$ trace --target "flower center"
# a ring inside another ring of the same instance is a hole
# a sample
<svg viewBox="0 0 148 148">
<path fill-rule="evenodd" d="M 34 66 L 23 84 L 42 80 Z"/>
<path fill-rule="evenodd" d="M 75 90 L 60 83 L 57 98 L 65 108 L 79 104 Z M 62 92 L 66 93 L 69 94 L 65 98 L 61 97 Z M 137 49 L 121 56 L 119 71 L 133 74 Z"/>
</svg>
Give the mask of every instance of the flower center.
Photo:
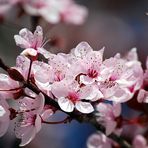
<svg viewBox="0 0 148 148">
<path fill-rule="evenodd" d="M 36 115 L 30 113 L 26 113 L 22 115 L 24 116 L 21 117 L 20 124 L 21 122 L 21 127 L 26 126 L 35 125 Z"/>
<path fill-rule="evenodd" d="M 72 101 L 74 104 L 79 98 L 79 97 L 77 93 L 75 92 L 70 92 L 68 95 L 68 99 Z"/>
<path fill-rule="evenodd" d="M 96 78 L 98 76 L 98 72 L 94 69 L 88 69 L 88 76 L 92 78 Z"/>
<path fill-rule="evenodd" d="M 56 73 L 55 71 L 55 76 L 54 80 L 57 81 L 62 81 L 60 80 L 64 79 L 65 76 L 59 71 L 57 71 Z"/>
</svg>

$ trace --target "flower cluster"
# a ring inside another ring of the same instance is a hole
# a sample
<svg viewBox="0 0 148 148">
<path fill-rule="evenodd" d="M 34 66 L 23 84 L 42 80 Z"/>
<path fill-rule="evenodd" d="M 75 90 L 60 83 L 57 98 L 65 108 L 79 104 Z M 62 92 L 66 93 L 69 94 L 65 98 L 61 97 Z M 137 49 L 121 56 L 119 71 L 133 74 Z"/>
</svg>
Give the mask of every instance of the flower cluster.
<svg viewBox="0 0 148 148">
<path fill-rule="evenodd" d="M 2 17 L 10 13 L 11 9 L 15 8 L 16 6 L 20 8 L 28 14 L 32 16 L 38 16 L 43 18 L 48 22 L 52 24 L 55 24 L 61 22 L 71 23 L 77 25 L 82 24 L 84 21 L 87 15 L 87 9 L 83 6 L 81 6 L 77 4 L 72 0 L 32 0 L 0 0 L 0 14 Z"/>
<path fill-rule="evenodd" d="M 105 134 L 100 133 L 96 133 L 96 134 L 91 135 L 88 140 L 87 144 L 87 148 L 109 148 L 116 147 L 120 147 L 119 145 L 109 138 L 104 135 Z M 132 143 L 132 148 L 148 148 L 147 142 L 145 138 L 141 135 L 136 135 L 134 138 L 133 142 Z"/>
<path fill-rule="evenodd" d="M 23 50 L 16 60 L 16 65 L 10 68 L 6 68 L 9 75 L 4 74 L 0 74 L 0 124 L 2 125 L 0 128 L 0 136 L 4 135 L 7 130 L 10 120 L 16 119 L 15 128 L 16 137 L 22 139 L 20 146 L 23 146 L 27 144 L 34 138 L 36 133 L 40 131 L 42 123 L 47 123 L 49 118 L 56 112 L 57 108 L 47 103 L 48 99 L 44 97 L 51 98 L 59 106 L 60 110 L 69 113 L 74 112 L 80 115 L 94 113 L 96 117 L 97 122 L 105 127 L 106 135 L 110 135 L 112 133 L 121 134 L 123 122 L 126 122 L 121 115 L 121 104 L 126 102 L 133 98 L 136 92 L 140 90 L 138 97 L 139 102 L 144 102 L 140 100 L 145 100 L 147 103 L 147 93 L 145 89 L 147 78 L 147 69 L 144 75 L 143 70 L 137 56 L 136 50 L 134 47 L 126 56 L 122 57 L 119 53 L 113 57 L 103 60 L 104 47 L 100 50 L 95 51 L 85 42 L 80 43 L 67 54 L 62 53 L 54 54 L 47 51 L 44 47 L 45 43 L 43 37 L 43 29 L 38 25 L 33 33 L 25 28 L 19 31 L 19 35 L 15 35 L 14 38 L 17 46 L 23 49 Z M 116 144 L 105 136 L 105 135 L 93 136 L 93 140 L 90 140 L 88 145 L 95 144 L 94 148 L 97 148 L 98 143 L 107 148 L 111 147 L 111 144 Z M 7 102 L 8 99 L 13 99 L 16 103 L 17 108 L 13 108 Z M 37 89 L 40 93 L 34 92 L 28 87 L 30 84 Z M 97 143 L 94 139 L 98 139 Z M 94 146 L 87 146 L 91 148 Z"/>
</svg>

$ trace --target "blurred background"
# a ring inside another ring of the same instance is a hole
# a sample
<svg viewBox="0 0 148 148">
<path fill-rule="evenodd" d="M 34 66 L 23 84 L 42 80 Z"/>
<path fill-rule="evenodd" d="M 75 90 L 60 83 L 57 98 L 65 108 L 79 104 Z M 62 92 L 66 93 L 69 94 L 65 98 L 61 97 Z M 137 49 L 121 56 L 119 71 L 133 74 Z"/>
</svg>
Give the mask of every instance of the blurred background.
<svg viewBox="0 0 148 148">
<path fill-rule="evenodd" d="M 50 51 L 55 53 L 60 52 L 65 52 L 67 53 L 73 48 L 81 41 L 86 41 L 94 48 L 92 49 L 98 50 L 104 46 L 106 47 L 104 57 L 105 58 L 115 55 L 118 52 L 124 54 L 133 47 L 137 47 L 139 58 L 145 67 L 145 61 L 148 54 L 148 17 L 146 14 L 148 11 L 148 0 L 76 0 L 76 2 L 85 6 L 88 8 L 89 12 L 88 18 L 84 24 L 80 26 L 76 26 L 64 24 L 60 24 L 53 26 L 46 27 L 45 32 L 45 36 L 48 38 L 55 39 L 56 44 L 57 48 L 46 48 Z M 72 123 L 64 125 L 44 125 L 41 131 L 37 135 L 35 139 L 28 145 L 24 148 L 86 148 L 86 141 L 89 135 L 95 131 L 90 125 L 84 124 L 80 124 L 74 121 Z M 19 21 L 14 19 L 11 13 L 10 20 L 11 23 L 8 22 L 0 25 L 0 56 L 11 66 L 15 65 L 15 60 L 17 56 L 21 51 L 15 44 L 13 36 L 18 33 L 21 28 L 26 27 L 30 28 L 30 22 L 29 17 L 22 17 Z M 13 126 L 11 126 L 8 133 L 0 139 L 0 148 L 17 148 L 20 141 L 15 139 L 13 131 Z M 60 113 L 58 113 L 56 120 L 63 119 L 64 116 Z M 43 27 L 45 25 L 42 23 Z"/>
</svg>

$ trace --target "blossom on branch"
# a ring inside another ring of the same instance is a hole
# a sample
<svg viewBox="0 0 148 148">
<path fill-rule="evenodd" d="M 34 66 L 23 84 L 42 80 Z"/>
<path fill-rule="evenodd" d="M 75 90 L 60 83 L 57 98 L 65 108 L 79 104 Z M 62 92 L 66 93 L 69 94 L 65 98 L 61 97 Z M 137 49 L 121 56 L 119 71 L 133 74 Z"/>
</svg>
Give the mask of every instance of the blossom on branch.
<svg viewBox="0 0 148 148">
<path fill-rule="evenodd" d="M 124 145 L 128 145 L 118 137 L 123 129 L 123 125 L 128 124 L 145 125 L 143 124 L 148 122 L 144 115 L 132 120 L 124 119 L 121 110 L 121 103 L 125 103 L 132 99 L 137 93 L 139 90 L 138 99 L 139 102 L 147 102 L 147 69 L 143 75 L 143 70 L 141 66 L 141 62 L 138 59 L 137 53 L 134 47 L 127 55 L 122 57 L 119 53 L 112 57 L 104 60 L 103 57 L 104 51 L 104 47 L 99 50 L 93 50 L 87 42 L 81 42 L 67 54 L 63 53 L 54 54 L 47 51 L 44 47 L 43 27 L 37 26 L 33 34 L 30 30 L 25 28 L 20 31 L 19 34 L 14 36 L 16 45 L 23 49 L 23 50 L 16 60 L 16 65 L 12 67 L 7 66 L 0 59 L 0 67 L 4 69 L 9 75 L 0 73 L 0 123 L 2 128 L 0 128 L 0 136 L 4 135 L 7 131 L 10 120 L 16 120 L 15 129 L 15 133 L 17 138 L 21 139 L 21 143 L 20 146 L 24 146 L 32 141 L 35 136 L 41 129 L 42 123 L 51 124 L 68 123 L 74 118 L 81 122 L 85 121 L 91 123 L 106 134 L 93 135 L 88 141 L 88 148 L 109 148 L 113 146 L 119 146 L 120 143 Z M 57 122 L 48 122 L 49 119 L 58 109 L 68 115 L 67 119 Z M 46 7 L 41 3 L 46 3 L 49 1 L 38 1 L 39 5 L 35 5 L 36 1 L 27 0 L 26 2 L 28 2 L 32 4 L 25 9 L 34 9 L 29 7 Z M 133 144 L 138 143 L 139 145 L 146 146 L 145 141 L 137 137 Z M 17 106 L 13 107 L 5 101 L 9 100 L 16 102 Z M 117 141 L 110 140 L 106 135 Z M 68 0 L 64 2 L 69 4 Z M 57 1 L 51 5 L 55 5 Z M 7 125 L 3 123 L 7 121 Z"/>
<path fill-rule="evenodd" d="M 96 110 L 99 111 L 95 114 L 99 117 L 97 117 L 97 121 L 103 125 L 104 125 L 104 126 L 106 130 L 106 135 L 110 135 L 112 132 L 116 132 L 117 129 L 119 132 L 119 128 L 117 127 L 118 123 L 118 118 L 120 117 L 121 113 L 121 104 L 113 104 L 113 105 L 105 103 L 100 103 L 96 106 Z"/>
<path fill-rule="evenodd" d="M 87 143 L 87 148 L 112 148 L 112 140 L 106 137 L 107 136 L 101 133 L 96 133 L 92 135 L 91 135 L 88 140 Z"/>
<path fill-rule="evenodd" d="M 68 23 L 76 25 L 80 25 L 84 23 L 86 16 L 87 18 L 88 11 L 86 7 L 79 5 L 74 2 L 74 0 L 0 0 L 0 15 L 1 17 L 5 17 L 5 15 L 10 13 L 10 10 L 19 7 L 17 8 L 22 9 L 22 11 L 27 13 L 29 15 L 34 17 L 40 17 L 44 19 L 48 23 L 52 24 L 56 24 L 61 22 Z"/>
</svg>

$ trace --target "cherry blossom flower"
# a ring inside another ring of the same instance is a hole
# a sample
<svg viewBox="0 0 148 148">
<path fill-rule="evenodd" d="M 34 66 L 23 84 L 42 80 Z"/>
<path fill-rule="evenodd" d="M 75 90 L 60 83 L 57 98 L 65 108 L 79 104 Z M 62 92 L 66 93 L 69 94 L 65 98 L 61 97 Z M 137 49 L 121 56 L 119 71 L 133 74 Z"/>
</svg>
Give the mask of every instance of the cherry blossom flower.
<svg viewBox="0 0 148 148">
<path fill-rule="evenodd" d="M 10 119 L 10 115 L 9 106 L 5 100 L 1 99 L 0 100 L 0 137 L 1 137 L 6 133 L 9 126 Z M 1 98 L 1 94 L 0 96 Z"/>
<path fill-rule="evenodd" d="M 112 148 L 112 141 L 105 135 L 101 133 L 98 133 L 91 135 L 87 141 L 87 148 Z"/>
<path fill-rule="evenodd" d="M 34 34 L 26 28 L 21 29 L 19 33 L 19 35 L 15 35 L 14 38 L 17 46 L 21 47 L 22 48 L 26 48 L 24 49 L 29 48 L 38 49 L 36 48 L 41 47 L 43 39 L 43 32 L 41 27 L 39 26 L 37 26 L 35 31 Z"/>
<path fill-rule="evenodd" d="M 100 81 L 98 81 L 98 84 L 103 94 L 105 99 L 120 103 L 125 102 L 132 98 L 133 95 L 136 90 L 140 89 L 141 85 L 142 85 L 143 75 L 143 71 L 140 62 L 135 60 L 133 61 L 128 61 L 124 59 L 121 59 L 119 55 L 118 57 L 117 55 L 113 58 L 111 58 L 104 61 L 101 69 L 100 76 Z"/>
<path fill-rule="evenodd" d="M 5 4 L 2 5 L 1 3 L 0 8 L 0 16 L 3 17 L 4 17 L 5 14 L 11 9 L 12 5 L 11 4 L 7 4 L 3 5 Z"/>
<path fill-rule="evenodd" d="M 96 88 L 92 86 L 85 86 L 80 88 L 79 83 L 78 85 L 77 81 L 65 80 L 59 82 L 55 82 L 52 86 L 51 90 L 54 96 L 58 99 L 58 103 L 62 110 L 64 110 L 66 112 L 72 112 L 74 109 L 74 107 L 79 111 L 83 113 L 90 113 L 94 111 L 94 109 L 90 102 L 93 101 L 95 101 L 99 99 L 101 94 L 100 93 L 97 88 Z M 85 100 L 91 101 L 89 102 L 85 102 Z"/>
<path fill-rule="evenodd" d="M 78 70 L 77 75 L 81 76 L 80 77 L 80 83 L 87 85 L 87 84 L 91 84 L 98 80 L 100 73 L 100 69 L 102 62 L 103 58 L 103 54 L 104 48 L 98 51 L 93 51 L 93 50 L 88 43 L 84 42 L 80 42 L 76 47 L 77 48 L 72 49 L 71 54 L 69 60 L 71 61 L 72 65 L 72 67 L 76 67 L 76 65 Z M 79 65 L 79 69 L 78 67 L 77 65 Z"/>
<path fill-rule="evenodd" d="M 29 0 L 25 2 L 24 1 L 23 6 L 24 8 L 27 13 L 31 15 L 37 16 L 41 16 L 48 22 L 52 24 L 54 24 L 58 23 L 62 21 L 67 23 L 71 23 L 77 25 L 82 24 L 84 21 L 87 15 L 87 9 L 83 6 L 78 5 L 73 2 L 75 1 L 69 0 L 61 0 L 63 1 L 55 0 L 35 0 Z"/>
<path fill-rule="evenodd" d="M 86 16 L 87 18 L 88 12 L 86 7 L 75 4 L 68 6 L 67 8 L 63 10 L 61 14 L 62 18 L 61 17 L 62 21 L 63 21 L 67 23 L 70 23 L 75 25 L 79 25 L 84 23 Z"/>
<path fill-rule="evenodd" d="M 148 103 L 148 97 L 147 87 L 148 81 L 148 59 L 147 62 L 147 68 L 144 74 L 135 48 L 128 52 L 126 56 L 122 57 L 119 53 L 113 57 L 103 60 L 104 47 L 100 50 L 94 51 L 87 42 L 82 42 L 80 43 L 67 54 L 62 53 L 54 54 L 47 51 L 43 47 L 45 43 L 43 40 L 43 29 L 38 25 L 34 33 L 25 28 L 20 31 L 19 34 L 14 36 L 15 41 L 18 46 L 24 49 L 18 57 L 17 57 L 15 66 L 10 68 L 0 60 L 1 67 L 8 72 L 9 76 L 5 74 L 0 74 L 0 136 L 3 136 L 7 131 L 10 120 L 16 119 L 15 132 L 17 138 L 21 139 L 21 142 L 20 146 L 24 146 L 31 142 L 35 136 L 41 129 L 43 123 L 49 124 L 64 123 L 65 120 L 58 122 L 48 122 L 48 119 L 54 114 L 57 109 L 66 113 L 71 117 L 71 111 L 73 116 L 74 114 L 86 117 L 85 119 L 90 118 L 86 121 L 95 122 L 104 127 L 106 135 L 108 136 L 112 133 L 120 135 L 122 131 L 124 123 L 144 123 L 148 121 L 142 116 L 139 118 L 128 120 L 122 118 L 121 111 L 121 104 L 130 100 L 139 90 L 138 97 L 138 102 Z M 38 0 L 40 1 L 27 0 L 20 3 L 28 13 L 32 15 L 43 16 L 48 21 L 52 23 L 56 23 L 60 21 L 64 21 L 77 24 L 82 23 L 87 11 L 70 0 L 65 0 L 61 1 L 55 0 Z M 120 146 L 100 132 L 91 136 L 88 141 L 87 146 L 89 148 L 110 148 L 113 146 Z M 139 135 L 134 138 L 133 145 L 134 148 L 148 148 L 145 138 Z M 10 99 L 17 104 L 16 108 L 10 108 L 5 99 Z M 95 115 L 96 118 L 91 119 L 91 115 Z M 50 103 L 56 105 L 50 107 Z M 13 2 L 15 3 L 19 2 L 19 0 Z M 41 53 L 43 56 L 39 56 Z M 51 13 L 47 15 L 50 11 Z"/>
<path fill-rule="evenodd" d="M 10 12 L 11 8 L 15 7 L 14 6 L 14 4 L 15 4 L 20 0 L 0 0 L 0 16 L 3 17 Z"/>
<path fill-rule="evenodd" d="M 148 145 L 146 139 L 141 135 L 136 135 L 133 141 L 133 148 L 148 148 Z"/>
<path fill-rule="evenodd" d="M 85 57 L 88 53 L 93 51 L 93 50 L 88 43 L 83 41 L 84 42 L 81 42 L 76 46 L 77 47 L 71 50 L 71 54 L 77 59 L 84 59 Z"/>
<path fill-rule="evenodd" d="M 51 55 L 51 53 L 50 53 L 45 49 L 42 47 L 48 42 L 43 39 L 43 30 L 41 26 L 37 26 L 35 31 L 34 32 L 33 34 L 30 30 L 29 30 L 26 28 L 21 29 L 19 33 L 19 35 L 14 35 L 14 38 L 17 46 L 21 47 L 21 48 L 25 50 L 20 54 L 23 55 L 24 55 L 34 61 L 34 59 L 35 61 L 38 53 L 39 53 L 43 55 L 44 57 L 48 59 Z"/>
<path fill-rule="evenodd" d="M 23 99 L 19 101 L 20 107 L 19 115 L 20 115 L 17 123 L 16 124 L 15 131 L 16 137 L 21 139 L 22 140 L 20 146 L 24 146 L 31 142 L 32 140 L 35 136 L 41 129 L 41 127 L 42 119 L 46 119 L 50 117 L 53 113 L 51 109 L 47 111 L 48 110 L 44 110 L 44 104 L 45 102 L 44 97 L 41 93 L 37 96 L 33 93 L 28 90 L 27 91 L 31 97 L 37 97 L 34 99 L 32 99 L 28 97 L 24 97 Z M 46 113 L 44 112 L 48 112 L 48 114 Z"/>
<path fill-rule="evenodd" d="M 63 1 L 55 0 L 1 0 L 0 3 L 0 15 L 3 16 L 7 13 L 9 14 L 11 9 L 12 8 L 16 6 L 17 6 L 17 4 L 23 8 L 26 13 L 32 16 L 37 16 L 41 17 L 49 23 L 54 24 L 61 22 L 70 23 L 75 25 L 79 25 L 83 23 L 84 23 L 86 16 L 87 18 L 88 11 L 86 7 L 77 4 L 72 0 L 61 0 Z"/>
<path fill-rule="evenodd" d="M 119 104 L 112 104 L 114 105 L 104 103 L 100 103 L 96 106 L 96 110 L 99 112 L 96 114 L 98 116 L 97 119 L 98 122 L 103 124 L 105 126 L 106 130 L 106 135 L 110 135 L 113 131 L 114 133 L 117 127 L 117 123 L 118 124 L 116 120 L 120 115 L 121 113 L 121 105 Z"/>
</svg>

